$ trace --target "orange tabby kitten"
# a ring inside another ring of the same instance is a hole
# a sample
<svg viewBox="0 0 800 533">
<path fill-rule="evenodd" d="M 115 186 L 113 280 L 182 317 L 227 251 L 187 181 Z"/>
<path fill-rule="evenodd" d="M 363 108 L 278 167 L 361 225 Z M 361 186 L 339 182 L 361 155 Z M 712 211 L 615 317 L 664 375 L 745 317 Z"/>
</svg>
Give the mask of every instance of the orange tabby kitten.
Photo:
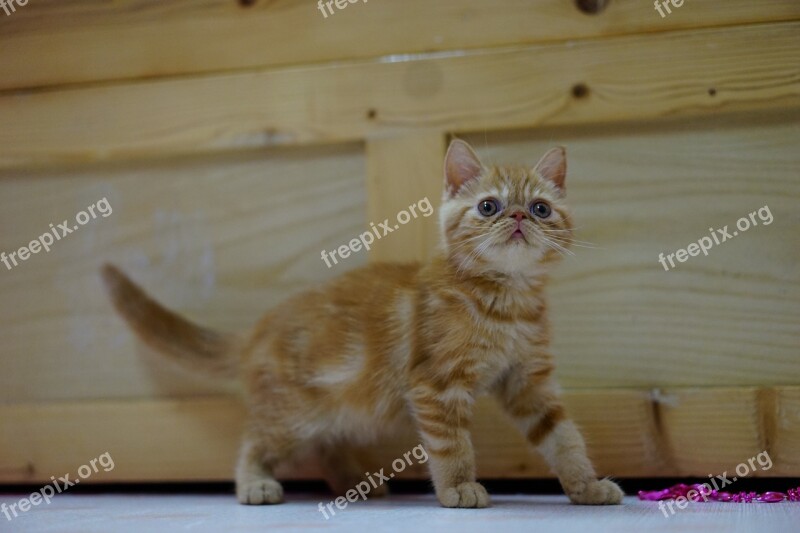
<svg viewBox="0 0 800 533">
<path fill-rule="evenodd" d="M 284 491 L 273 475 L 274 467 L 309 442 L 321 449 L 336 491 L 353 487 L 365 471 L 352 453 L 352 446 L 365 446 L 387 431 L 413 421 L 429 455 L 430 471 L 438 500 L 446 507 L 487 507 L 490 497 L 477 479 L 469 428 L 475 397 L 486 392 L 494 395 L 529 441 L 546 458 L 572 502 L 583 504 L 619 504 L 624 494 L 611 480 L 597 480 L 580 433 L 567 417 L 554 378 L 544 291 L 547 267 L 571 243 L 572 223 L 565 205 L 566 160 L 563 148 L 551 149 L 534 168 L 515 166 L 486 167 L 464 141 L 454 140 L 445 159 L 445 191 L 440 216 L 443 249 L 430 264 L 376 264 L 347 273 L 324 286 L 293 298 L 266 315 L 249 335 L 224 334 L 195 325 L 160 306 L 114 267 L 104 268 L 104 278 L 117 309 L 143 341 L 190 369 L 218 375 L 240 376 L 246 388 L 249 417 L 236 474 L 237 498 L 244 504 L 270 504 L 282 501 Z"/>
</svg>

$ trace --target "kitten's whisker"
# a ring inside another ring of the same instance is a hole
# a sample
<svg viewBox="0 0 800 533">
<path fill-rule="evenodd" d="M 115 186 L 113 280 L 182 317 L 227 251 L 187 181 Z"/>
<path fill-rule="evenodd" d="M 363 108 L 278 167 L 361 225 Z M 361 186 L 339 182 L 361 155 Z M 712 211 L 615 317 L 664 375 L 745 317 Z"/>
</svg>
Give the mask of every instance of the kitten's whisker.
<svg viewBox="0 0 800 533">
<path fill-rule="evenodd" d="M 589 248 L 598 248 L 595 244 L 591 242 L 575 239 L 570 236 L 564 235 L 552 234 L 553 231 L 561 231 L 559 230 L 552 230 L 542 229 L 541 232 L 548 234 L 549 238 L 557 239 L 561 242 L 566 242 L 573 245 L 577 246 L 581 246 Z"/>
<path fill-rule="evenodd" d="M 562 238 L 558 238 L 553 236 L 546 237 L 554 241 L 566 246 L 572 246 L 590 249 L 600 249 L 600 247 L 595 246 L 590 243 L 585 243 L 581 241 L 567 240 Z"/>
<path fill-rule="evenodd" d="M 459 274 L 468 267 L 468 263 L 473 260 L 473 255 L 475 260 L 480 256 L 482 252 L 486 250 L 492 243 L 490 235 L 482 235 L 482 237 L 485 237 L 485 240 L 478 245 L 473 251 L 468 254 L 461 263 L 457 271 Z"/>
<path fill-rule="evenodd" d="M 456 252 L 464 248 L 473 243 L 473 241 L 486 238 L 487 234 L 480 234 L 482 235 L 475 236 L 464 240 L 457 243 L 449 249 L 450 253 Z"/>
<path fill-rule="evenodd" d="M 544 243 L 549 246 L 563 255 L 567 254 L 572 255 L 576 255 L 570 250 L 569 250 L 560 244 L 545 237 L 543 240 Z"/>
<path fill-rule="evenodd" d="M 480 235 L 473 236 L 454 243 L 452 243 L 456 246 L 462 246 L 468 244 L 477 240 L 482 239 L 486 237 L 486 234 L 478 234 Z"/>
</svg>

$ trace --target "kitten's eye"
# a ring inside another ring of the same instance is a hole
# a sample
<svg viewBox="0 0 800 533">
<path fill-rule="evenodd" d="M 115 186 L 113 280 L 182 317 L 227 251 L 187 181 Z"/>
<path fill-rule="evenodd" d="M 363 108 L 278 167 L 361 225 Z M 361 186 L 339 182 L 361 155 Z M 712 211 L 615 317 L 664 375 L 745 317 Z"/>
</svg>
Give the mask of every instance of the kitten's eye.
<svg viewBox="0 0 800 533">
<path fill-rule="evenodd" d="M 500 209 L 498 202 L 494 199 L 490 198 L 481 201 L 478 205 L 478 209 L 481 215 L 488 217 L 495 215 Z"/>
<path fill-rule="evenodd" d="M 531 207 L 531 213 L 540 218 L 546 218 L 550 216 L 551 212 L 551 207 L 547 203 L 543 202 L 535 202 Z"/>
</svg>

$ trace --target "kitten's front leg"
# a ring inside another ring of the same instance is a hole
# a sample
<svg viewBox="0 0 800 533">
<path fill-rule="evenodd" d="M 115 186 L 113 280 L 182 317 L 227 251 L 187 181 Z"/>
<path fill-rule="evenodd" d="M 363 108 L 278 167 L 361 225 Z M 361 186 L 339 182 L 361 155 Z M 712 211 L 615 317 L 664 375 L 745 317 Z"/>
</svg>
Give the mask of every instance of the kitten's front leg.
<svg viewBox="0 0 800 533">
<path fill-rule="evenodd" d="M 490 503 L 488 494 L 483 486 L 476 482 L 475 459 L 468 427 L 471 419 L 473 399 L 471 393 L 456 384 L 440 392 L 428 385 L 420 385 L 413 390 L 409 398 L 416 424 L 429 456 L 429 467 L 437 497 L 444 507 L 477 508 L 487 507 Z"/>
<path fill-rule="evenodd" d="M 565 492 L 574 504 L 620 504 L 625 493 L 609 479 L 598 480 L 594 469 L 587 455 L 584 440 L 573 422 L 567 418 L 556 384 L 551 375 L 552 367 L 528 371 L 511 372 L 497 392 L 500 402 L 532 445 L 537 448 L 558 478 Z"/>
</svg>

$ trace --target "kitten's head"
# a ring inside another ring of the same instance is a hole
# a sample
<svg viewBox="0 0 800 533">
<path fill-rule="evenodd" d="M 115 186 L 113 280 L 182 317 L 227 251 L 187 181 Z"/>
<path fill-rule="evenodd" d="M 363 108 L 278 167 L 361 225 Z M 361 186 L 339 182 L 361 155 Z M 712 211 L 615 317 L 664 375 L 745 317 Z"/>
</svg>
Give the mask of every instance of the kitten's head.
<svg viewBox="0 0 800 533">
<path fill-rule="evenodd" d="M 544 155 L 535 167 L 517 166 L 484 166 L 470 146 L 462 140 L 455 140 L 450 144 L 445 161 L 445 191 L 440 216 L 440 225 L 446 255 L 461 271 L 474 273 L 493 272 L 512 275 L 534 275 L 541 272 L 544 264 L 563 255 L 572 239 L 572 222 L 565 203 L 566 156 L 563 148 L 553 148 Z"/>
</svg>

